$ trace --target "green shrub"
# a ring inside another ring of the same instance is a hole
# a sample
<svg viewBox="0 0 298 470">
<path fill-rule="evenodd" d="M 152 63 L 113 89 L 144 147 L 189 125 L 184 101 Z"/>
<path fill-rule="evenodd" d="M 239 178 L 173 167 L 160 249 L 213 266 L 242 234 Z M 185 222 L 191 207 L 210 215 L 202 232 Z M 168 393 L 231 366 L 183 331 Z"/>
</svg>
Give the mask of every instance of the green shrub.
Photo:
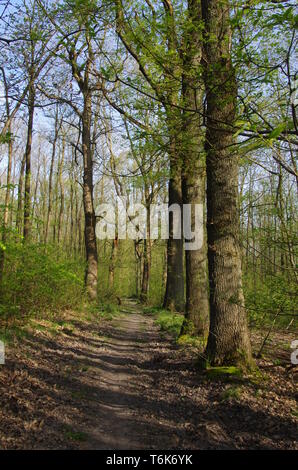
<svg viewBox="0 0 298 470">
<path fill-rule="evenodd" d="M 67 308 L 74 308 L 81 303 L 83 296 L 83 279 L 84 267 L 82 263 L 66 257 L 64 253 L 58 253 L 57 248 L 36 244 L 10 244 L 6 246 L 5 269 L 1 286 L 0 307 L 0 319 L 8 320 L 12 318 L 22 318 L 48 311 L 56 311 Z"/>
<path fill-rule="evenodd" d="M 274 319 L 277 326 L 287 326 L 293 317 L 294 321 L 293 326 L 294 328 L 297 321 L 293 315 L 297 310 L 297 289 L 295 284 L 288 279 L 285 275 L 279 274 L 272 276 L 267 276 L 264 280 L 254 279 L 253 275 L 249 274 L 244 277 L 244 290 L 246 306 L 248 310 L 250 322 L 253 326 L 260 327 L 271 325 Z"/>
<path fill-rule="evenodd" d="M 173 313 L 165 310 L 161 310 L 157 315 L 157 320 L 156 318 L 155 323 L 159 326 L 162 331 L 166 331 L 170 333 L 176 338 L 179 336 L 184 318 L 182 315 Z"/>
<path fill-rule="evenodd" d="M 183 334 L 177 339 L 177 343 L 181 346 L 188 346 L 193 347 L 199 349 L 204 349 L 205 345 L 206 347 L 206 342 L 204 338 L 196 336 L 192 336 L 188 334 Z"/>
</svg>

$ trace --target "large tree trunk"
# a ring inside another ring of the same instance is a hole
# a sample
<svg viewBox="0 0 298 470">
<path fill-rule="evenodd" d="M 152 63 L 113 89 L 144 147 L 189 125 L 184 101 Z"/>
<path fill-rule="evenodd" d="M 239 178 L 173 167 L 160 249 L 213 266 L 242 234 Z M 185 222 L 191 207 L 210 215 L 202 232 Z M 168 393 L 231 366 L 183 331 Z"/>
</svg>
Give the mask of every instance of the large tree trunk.
<svg viewBox="0 0 298 470">
<path fill-rule="evenodd" d="M 24 218 L 23 237 L 23 241 L 26 242 L 29 240 L 31 225 L 31 150 L 32 146 L 33 126 L 34 111 L 35 101 L 35 89 L 32 79 L 29 85 L 28 106 L 28 121 L 27 138 L 25 154 L 25 181 L 24 204 Z"/>
<path fill-rule="evenodd" d="M 203 204 L 203 213 L 205 213 L 206 171 L 204 141 L 205 133 L 202 127 L 203 123 L 202 115 L 203 111 L 204 85 L 200 76 L 200 68 L 202 52 L 202 35 L 200 27 L 201 17 L 201 0 L 189 0 L 188 5 L 189 16 L 188 21 L 191 26 L 185 34 L 185 46 L 182 87 L 184 111 L 183 115 L 182 146 L 182 182 L 183 204 L 191 204 L 192 208 L 191 222 L 193 231 L 195 224 L 195 204 Z M 209 319 L 208 279 L 207 270 L 207 247 L 206 238 L 204 232 L 203 245 L 198 249 L 185 251 L 186 271 L 186 295 L 185 318 L 182 330 L 182 334 L 186 333 L 207 336 Z M 198 228 L 203 230 L 202 226 Z"/>
<path fill-rule="evenodd" d="M 207 179 L 207 221 L 210 303 L 210 329 L 206 351 L 207 361 L 213 365 L 235 365 L 240 364 L 246 366 L 251 363 L 251 349 L 243 296 L 240 249 L 238 237 L 239 231 L 239 217 L 237 205 L 238 181 L 238 159 L 233 149 L 234 140 L 232 127 L 235 117 L 237 91 L 235 73 L 231 61 L 230 49 L 231 45 L 231 32 L 229 22 L 229 1 L 202 0 L 202 12 L 205 25 L 205 78 L 207 98 L 207 122 L 206 145 Z"/>
<path fill-rule="evenodd" d="M 82 144 L 84 165 L 83 186 L 83 197 L 85 220 L 85 238 L 86 260 L 85 284 L 88 295 L 91 300 L 96 299 L 97 295 L 98 261 L 96 236 L 95 231 L 96 221 L 93 200 L 93 166 L 91 146 L 91 94 L 89 90 L 86 90 L 84 96 L 84 108 L 82 122 Z"/>
<path fill-rule="evenodd" d="M 182 210 L 181 161 L 180 149 L 181 139 L 181 112 L 178 105 L 180 98 L 180 81 L 176 78 L 180 76 L 179 67 L 174 58 L 173 63 L 168 63 L 168 71 L 166 75 L 167 87 L 166 95 L 168 103 L 164 105 L 167 117 L 167 125 L 169 134 L 170 142 L 168 151 L 170 164 L 169 197 L 168 201 L 170 207 L 173 203 L 179 205 L 181 212 L 181 235 L 180 239 L 173 239 L 173 220 L 172 213 L 170 213 L 169 226 L 169 238 L 167 248 L 167 279 L 166 290 L 164 300 L 164 308 L 177 311 L 184 311 L 185 304 L 184 287 L 184 266 Z M 168 52 L 177 58 L 178 48 L 177 36 L 174 13 L 174 9 L 171 1 L 163 1 L 166 18 L 167 44 Z"/>
</svg>

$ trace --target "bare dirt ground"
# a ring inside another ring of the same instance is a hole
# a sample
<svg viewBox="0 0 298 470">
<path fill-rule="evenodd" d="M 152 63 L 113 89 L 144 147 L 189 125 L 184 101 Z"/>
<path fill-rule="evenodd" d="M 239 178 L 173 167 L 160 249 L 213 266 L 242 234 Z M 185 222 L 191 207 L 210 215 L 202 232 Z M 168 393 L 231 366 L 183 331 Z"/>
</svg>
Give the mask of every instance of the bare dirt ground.
<svg viewBox="0 0 298 470">
<path fill-rule="evenodd" d="M 0 449 L 263 449 L 297 449 L 297 420 L 295 372 L 287 370 L 282 363 L 275 364 L 268 359 L 259 361 L 261 375 L 255 378 L 210 380 L 205 373 L 197 372 L 195 350 L 179 348 L 171 338 L 160 333 L 151 316 L 141 314 L 140 307 L 128 301 L 122 309 L 122 315 L 110 321 L 80 321 L 73 317 L 70 328 L 63 326 L 57 335 L 49 335 L 46 330 L 34 330 L 15 346 L 7 349 L 6 365 L 0 367 Z M 289 361 L 289 351 L 282 351 L 281 360 Z M 65 314 L 69 322 L 72 315 Z"/>
</svg>

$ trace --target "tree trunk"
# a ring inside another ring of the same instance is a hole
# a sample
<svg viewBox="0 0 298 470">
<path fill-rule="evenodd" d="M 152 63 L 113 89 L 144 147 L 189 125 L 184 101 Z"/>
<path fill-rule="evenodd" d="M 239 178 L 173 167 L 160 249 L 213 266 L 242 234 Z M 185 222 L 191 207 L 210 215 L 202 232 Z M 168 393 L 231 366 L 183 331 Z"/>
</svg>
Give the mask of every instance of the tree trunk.
<svg viewBox="0 0 298 470">
<path fill-rule="evenodd" d="M 142 254 L 139 248 L 140 242 L 140 240 L 134 240 L 134 244 L 135 262 L 135 267 L 136 265 L 135 274 L 135 279 L 136 293 L 136 297 L 139 297 L 140 285 L 141 264 L 142 260 Z"/>
<path fill-rule="evenodd" d="M 28 119 L 27 140 L 25 154 L 25 181 L 24 204 L 24 218 L 23 237 L 23 241 L 26 242 L 28 241 L 30 236 L 31 222 L 31 150 L 32 146 L 33 126 L 34 111 L 35 99 L 35 89 L 32 79 L 29 85 L 28 106 Z"/>
<path fill-rule="evenodd" d="M 64 162 L 65 154 L 65 139 L 63 138 L 62 142 L 62 146 L 61 159 L 58 165 L 58 172 L 57 177 L 59 185 L 60 193 L 60 203 L 58 219 L 57 238 L 58 244 L 60 244 L 62 231 L 63 222 L 64 208 L 64 203 L 65 197 L 64 192 L 63 171 Z M 54 232 L 53 236 L 55 234 L 55 230 Z M 55 239 L 54 237 L 54 241 L 55 243 Z M 58 190 L 57 193 L 58 195 Z"/>
<path fill-rule="evenodd" d="M 167 85 L 167 92 L 166 92 L 168 104 L 164 104 L 167 117 L 167 124 L 170 141 L 168 152 L 169 156 L 170 166 L 169 195 L 168 194 L 169 207 L 173 204 L 179 205 L 181 212 L 181 235 L 180 239 L 173 239 L 173 220 L 172 213 L 170 213 L 169 224 L 169 236 L 167 248 L 167 279 L 166 290 L 164 300 L 164 308 L 175 311 L 184 311 L 185 304 L 184 287 L 184 266 L 182 214 L 182 201 L 181 168 L 182 163 L 180 154 L 181 134 L 181 112 L 178 106 L 180 95 L 180 81 L 176 78 L 181 75 L 176 61 L 174 60 L 168 64 L 168 71 L 166 75 Z M 167 44 L 168 52 L 177 58 L 177 47 L 178 45 L 174 14 L 174 10 L 171 2 L 165 1 L 163 2 L 166 18 Z"/>
<path fill-rule="evenodd" d="M 80 220 L 79 218 L 80 216 L 79 212 L 80 214 L 79 200 L 78 189 L 76 181 L 75 180 L 75 185 L 74 189 L 75 195 L 75 230 L 74 239 L 75 247 L 75 251 L 78 255 L 79 252 L 78 243 L 78 234 L 80 230 Z M 74 175 L 74 180 L 75 178 L 75 173 Z"/>
<path fill-rule="evenodd" d="M 151 251 L 150 228 L 150 201 L 148 196 L 146 203 L 147 217 L 146 234 L 147 238 L 143 240 L 144 244 L 143 257 L 143 268 L 142 283 L 140 299 L 142 303 L 146 304 L 148 300 L 149 287 L 149 283 L 151 268 Z M 145 194 L 147 191 L 145 187 Z"/>
<path fill-rule="evenodd" d="M 85 284 L 88 295 L 91 300 L 96 299 L 97 295 L 98 261 L 96 236 L 95 231 L 96 221 L 93 200 L 93 166 L 91 146 L 91 94 L 89 90 L 86 90 L 84 94 L 84 108 L 82 120 L 82 145 L 84 165 L 83 186 L 83 198 L 85 218 L 85 238 L 86 260 Z"/>
<path fill-rule="evenodd" d="M 53 176 L 54 164 L 56 152 L 56 145 L 58 137 L 59 126 L 58 125 L 58 104 L 56 105 L 55 122 L 55 130 L 52 151 L 50 169 L 49 179 L 48 200 L 48 207 L 46 223 L 45 230 L 44 241 L 46 245 L 48 238 L 48 236 L 49 227 L 52 211 L 52 188 Z"/>
<path fill-rule="evenodd" d="M 182 182 L 183 204 L 191 204 L 192 208 L 191 226 L 193 230 L 195 221 L 194 212 L 196 203 L 203 205 L 203 213 L 205 213 L 206 169 L 202 115 L 203 111 L 204 88 L 200 74 L 200 68 L 202 52 L 202 34 L 199 26 L 201 21 L 201 5 L 200 0 L 189 0 L 188 4 L 189 22 L 191 26 L 185 34 L 185 47 L 182 86 L 184 113 L 183 112 L 182 147 Z M 188 333 L 207 337 L 209 317 L 208 283 L 207 268 L 207 247 L 206 238 L 204 232 L 203 245 L 198 250 L 185 250 L 186 272 L 186 295 L 185 318 L 181 334 Z M 200 113 L 186 110 L 200 110 Z"/>
<path fill-rule="evenodd" d="M 109 271 L 108 284 L 109 290 L 112 290 L 114 286 L 115 268 L 115 260 L 117 255 L 118 247 L 118 243 L 119 243 L 117 235 L 116 236 L 113 240 L 111 249 L 110 262 L 109 267 Z"/>
<path fill-rule="evenodd" d="M 73 183 L 74 179 L 73 164 L 73 160 L 72 162 L 70 172 L 69 171 L 70 177 L 70 226 L 70 240 L 69 244 L 70 248 L 70 252 L 74 252 L 74 244 L 73 246 L 74 238 L 74 192 Z"/>
<path fill-rule="evenodd" d="M 184 297 L 184 281 L 183 258 L 183 238 L 177 239 L 173 239 L 173 218 L 170 212 L 169 223 L 169 238 L 167 244 L 167 277 L 166 288 L 163 305 L 164 308 L 173 311 L 183 311 L 185 302 Z M 169 184 L 169 207 L 173 204 L 178 204 L 182 211 L 182 199 L 181 174 L 180 165 L 177 165 L 172 158 L 171 163 L 171 174 Z"/>
<path fill-rule="evenodd" d="M 40 168 L 41 164 L 40 163 L 40 159 L 38 159 L 37 170 L 36 175 L 36 179 L 34 189 L 33 199 L 32 210 L 32 216 L 34 219 L 35 215 L 35 211 L 37 203 L 37 198 L 38 190 L 40 175 Z M 37 236 L 39 240 L 40 241 L 41 241 L 41 237 L 39 235 L 40 232 L 39 227 L 39 222 L 37 219 L 36 226 L 38 235 Z M 39 153 L 40 155 L 40 150 Z"/>
<path fill-rule="evenodd" d="M 24 152 L 21 163 L 20 170 L 18 185 L 18 201 L 17 206 L 16 225 L 16 229 L 19 234 L 21 234 L 22 230 L 22 216 L 23 196 L 23 191 L 24 173 L 25 167 L 26 155 Z"/>
<path fill-rule="evenodd" d="M 140 299 L 142 303 L 146 304 L 148 299 L 149 284 L 150 272 L 151 265 L 150 248 L 150 240 L 144 239 L 143 265 L 142 284 L 141 290 Z"/>
<path fill-rule="evenodd" d="M 251 362 L 251 349 L 242 289 L 242 280 L 240 250 L 238 237 L 239 229 L 239 217 L 237 205 L 238 181 L 238 158 L 232 150 L 234 144 L 232 127 L 235 117 L 237 92 L 235 74 L 231 61 L 230 47 L 231 43 L 231 32 L 229 24 L 229 2 L 225 0 L 221 2 L 217 0 L 202 0 L 202 12 L 205 25 L 205 78 L 207 98 L 207 122 L 206 145 L 207 180 L 207 224 L 210 300 L 210 329 L 206 351 L 207 362 L 213 365 L 238 365 L 249 366 Z"/>
<path fill-rule="evenodd" d="M 1 284 L 4 269 L 5 249 L 5 245 L 7 237 L 7 230 L 9 215 L 9 209 L 10 199 L 11 187 L 10 189 L 11 181 L 12 158 L 13 150 L 13 141 L 11 137 L 11 124 L 8 129 L 9 136 L 8 149 L 8 159 L 7 170 L 6 189 L 4 207 L 3 226 L 2 239 L 3 247 L 0 247 L 0 282 Z M 9 119 L 9 112 L 8 117 Z"/>
</svg>

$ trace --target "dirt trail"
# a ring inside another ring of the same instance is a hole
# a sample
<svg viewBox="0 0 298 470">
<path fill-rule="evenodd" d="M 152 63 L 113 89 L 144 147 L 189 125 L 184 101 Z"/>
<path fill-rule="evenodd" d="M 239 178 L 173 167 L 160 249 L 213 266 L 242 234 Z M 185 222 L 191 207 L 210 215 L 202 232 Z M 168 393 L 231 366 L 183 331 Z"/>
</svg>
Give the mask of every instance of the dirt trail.
<svg viewBox="0 0 298 470">
<path fill-rule="evenodd" d="M 88 449 L 143 449 L 148 445 L 147 438 L 155 438 L 151 434 L 152 429 L 150 424 L 147 425 L 143 415 L 145 398 L 142 397 L 142 390 L 151 386 L 154 379 L 142 370 L 144 359 L 157 350 L 159 336 L 153 324 L 152 319 L 141 315 L 137 306 L 132 302 L 127 301 L 122 311 L 126 313 L 126 317 L 121 317 L 111 322 L 111 329 L 105 332 L 107 336 L 103 339 L 104 344 L 101 348 L 102 352 L 98 354 L 98 365 L 100 372 L 98 379 L 93 385 L 98 388 L 99 397 L 96 415 L 96 420 L 91 427 L 87 429 L 88 438 L 81 447 Z M 167 447 L 175 447 L 176 440 L 166 431 L 164 436 L 156 435 L 155 439 L 163 438 L 167 440 Z"/>
<path fill-rule="evenodd" d="M 297 395 L 293 376 L 287 374 L 284 367 L 269 367 L 264 380 L 229 382 L 223 380 L 211 381 L 203 373 L 199 373 L 196 366 L 196 351 L 178 348 L 171 338 L 161 334 L 152 317 L 141 313 L 141 306 L 127 300 L 121 308 L 121 314 L 110 321 L 81 321 L 74 316 L 61 326 L 59 334 L 50 335 L 46 326 L 43 331 L 35 329 L 14 348 L 8 348 L 6 365 L 0 369 L 0 449 L 224 449 L 297 449 L 297 420 L 296 401 Z"/>
</svg>

